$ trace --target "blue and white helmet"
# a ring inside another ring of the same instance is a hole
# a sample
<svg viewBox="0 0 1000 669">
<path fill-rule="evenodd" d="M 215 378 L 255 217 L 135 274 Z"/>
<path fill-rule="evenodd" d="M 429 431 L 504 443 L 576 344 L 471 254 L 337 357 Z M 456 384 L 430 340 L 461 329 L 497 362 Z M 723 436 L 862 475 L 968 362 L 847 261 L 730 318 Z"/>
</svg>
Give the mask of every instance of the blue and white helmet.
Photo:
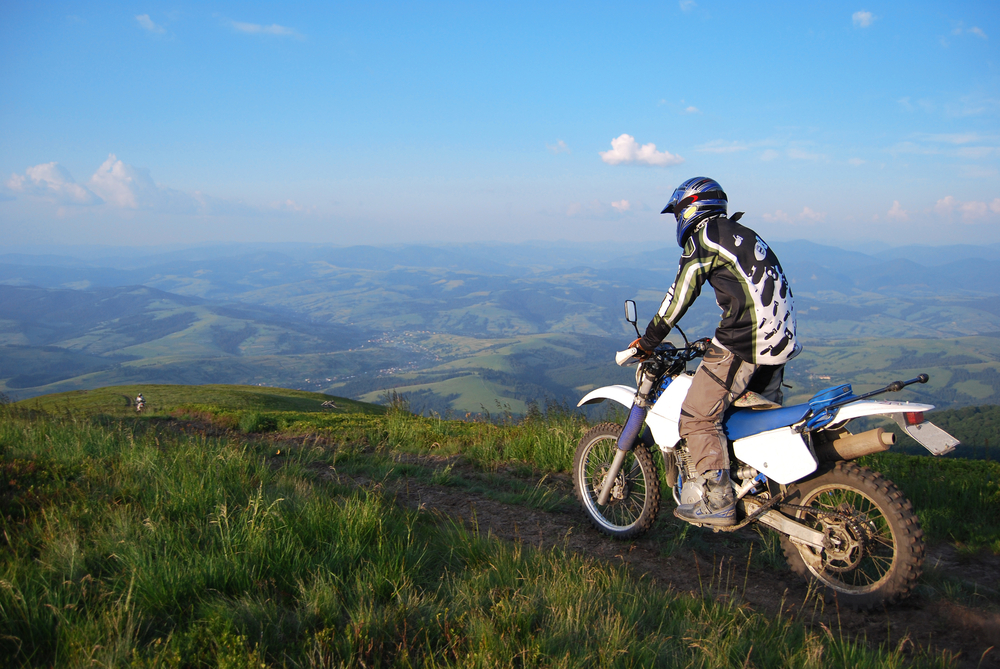
<svg viewBox="0 0 1000 669">
<path fill-rule="evenodd" d="M 696 223 L 708 217 L 727 213 L 727 197 L 720 184 L 714 180 L 706 177 L 695 177 L 685 181 L 676 188 L 669 202 L 660 214 L 673 213 L 677 221 L 677 243 L 683 248 L 687 236 Z"/>
</svg>

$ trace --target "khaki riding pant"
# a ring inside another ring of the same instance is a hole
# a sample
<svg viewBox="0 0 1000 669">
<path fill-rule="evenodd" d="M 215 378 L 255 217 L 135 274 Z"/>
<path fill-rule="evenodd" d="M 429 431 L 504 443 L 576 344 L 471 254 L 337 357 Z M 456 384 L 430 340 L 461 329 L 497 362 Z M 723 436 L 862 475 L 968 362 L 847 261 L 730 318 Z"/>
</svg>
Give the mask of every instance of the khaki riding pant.
<svg viewBox="0 0 1000 669">
<path fill-rule="evenodd" d="M 727 349 L 714 342 L 709 347 L 692 380 L 692 385 L 681 407 L 679 426 L 679 436 L 685 439 L 693 463 L 700 475 L 712 470 L 729 470 L 728 441 L 722 427 L 722 419 L 725 412 L 736 398 L 749 388 L 772 402 L 781 403 L 782 396 L 781 387 L 784 365 L 755 365 L 742 360 Z"/>
</svg>

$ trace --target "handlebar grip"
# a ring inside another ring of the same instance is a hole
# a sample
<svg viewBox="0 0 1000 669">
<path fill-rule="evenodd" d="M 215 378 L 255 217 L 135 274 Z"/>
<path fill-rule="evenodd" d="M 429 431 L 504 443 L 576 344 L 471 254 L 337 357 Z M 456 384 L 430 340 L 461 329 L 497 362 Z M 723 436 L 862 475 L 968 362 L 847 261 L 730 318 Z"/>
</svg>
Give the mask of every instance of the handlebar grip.
<svg viewBox="0 0 1000 669">
<path fill-rule="evenodd" d="M 616 363 L 620 366 L 625 366 L 639 360 L 637 354 L 639 350 L 635 347 L 631 347 L 625 350 L 617 352 L 615 358 Z"/>
</svg>

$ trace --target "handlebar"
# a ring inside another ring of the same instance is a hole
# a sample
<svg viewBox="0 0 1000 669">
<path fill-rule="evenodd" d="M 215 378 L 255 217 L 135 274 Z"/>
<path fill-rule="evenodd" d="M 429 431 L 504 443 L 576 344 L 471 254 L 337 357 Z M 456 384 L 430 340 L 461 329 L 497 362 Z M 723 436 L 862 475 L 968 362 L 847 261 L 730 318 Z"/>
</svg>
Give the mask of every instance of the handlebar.
<svg viewBox="0 0 1000 669">
<path fill-rule="evenodd" d="M 665 363 L 671 363 L 677 361 L 690 361 L 704 355 L 711 340 L 704 338 L 691 343 L 681 349 L 668 342 L 661 343 L 651 354 L 645 354 L 636 347 L 632 347 L 616 353 L 616 363 L 620 366 L 627 366 L 653 358 L 657 358 Z"/>
</svg>

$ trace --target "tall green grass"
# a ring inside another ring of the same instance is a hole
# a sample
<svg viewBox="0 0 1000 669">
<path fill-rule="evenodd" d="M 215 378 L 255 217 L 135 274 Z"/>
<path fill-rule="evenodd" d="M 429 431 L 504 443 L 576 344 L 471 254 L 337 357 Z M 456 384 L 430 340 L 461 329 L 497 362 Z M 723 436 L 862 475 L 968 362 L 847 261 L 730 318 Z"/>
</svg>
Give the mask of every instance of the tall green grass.
<svg viewBox="0 0 1000 669">
<path fill-rule="evenodd" d="M 400 509 L 376 490 L 343 489 L 313 475 L 333 463 L 329 450 L 296 446 L 277 459 L 269 442 L 234 436 L 217 439 L 160 431 L 152 421 L 112 422 L 76 417 L 23 416 L 9 412 L 0 417 L 2 542 L 0 555 L 0 664 L 7 666 L 101 666 L 478 667 L 511 666 L 872 667 L 949 666 L 946 656 L 909 656 L 898 648 L 872 649 L 836 634 L 810 631 L 793 619 L 761 615 L 726 600 L 678 595 L 616 567 L 554 551 L 541 552 L 495 541 L 432 514 Z M 387 442 L 405 437 L 391 421 L 376 428 Z"/>
<path fill-rule="evenodd" d="M 925 533 L 930 541 L 955 543 L 969 550 L 985 549 L 1000 555 L 1000 463 L 992 461 L 936 458 L 929 456 L 914 456 L 892 453 L 883 453 L 860 459 L 861 463 L 878 471 L 894 482 L 913 504 Z"/>
</svg>

